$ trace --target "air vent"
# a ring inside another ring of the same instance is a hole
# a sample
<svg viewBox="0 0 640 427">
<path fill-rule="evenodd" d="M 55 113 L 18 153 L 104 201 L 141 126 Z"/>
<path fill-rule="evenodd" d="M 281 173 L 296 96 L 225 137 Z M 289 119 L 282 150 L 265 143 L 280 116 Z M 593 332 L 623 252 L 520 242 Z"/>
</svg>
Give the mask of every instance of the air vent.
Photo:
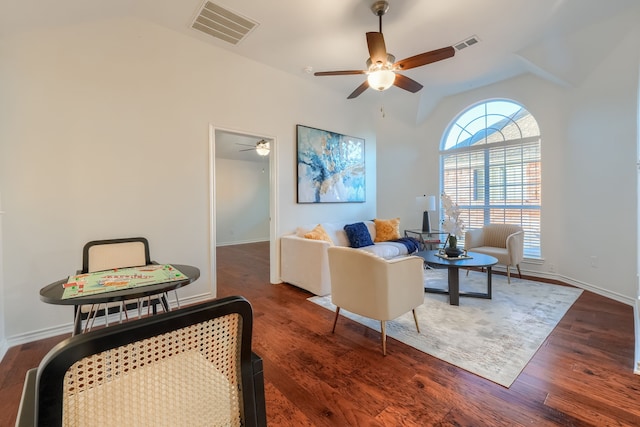
<svg viewBox="0 0 640 427">
<path fill-rule="evenodd" d="M 476 44 L 481 40 L 476 36 L 475 35 L 455 44 L 454 45 L 455 49 L 458 51 L 462 50 L 466 48 L 474 45 Z"/>
<path fill-rule="evenodd" d="M 211 36 L 235 45 L 245 38 L 258 24 L 258 23 L 213 3 L 209 1 L 206 1 L 192 24 L 192 28 L 205 33 Z"/>
</svg>

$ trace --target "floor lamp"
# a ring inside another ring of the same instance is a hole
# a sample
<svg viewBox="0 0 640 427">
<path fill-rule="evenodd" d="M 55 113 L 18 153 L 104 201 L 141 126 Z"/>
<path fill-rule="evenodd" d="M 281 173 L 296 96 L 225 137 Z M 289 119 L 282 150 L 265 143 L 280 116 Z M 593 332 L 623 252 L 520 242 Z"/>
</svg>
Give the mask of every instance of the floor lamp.
<svg viewBox="0 0 640 427">
<path fill-rule="evenodd" d="M 429 233 L 432 231 L 430 220 L 429 211 L 436 211 L 436 199 L 434 195 L 428 196 L 424 195 L 422 196 L 416 197 L 416 201 L 419 205 L 421 210 L 423 210 L 422 232 Z"/>
</svg>

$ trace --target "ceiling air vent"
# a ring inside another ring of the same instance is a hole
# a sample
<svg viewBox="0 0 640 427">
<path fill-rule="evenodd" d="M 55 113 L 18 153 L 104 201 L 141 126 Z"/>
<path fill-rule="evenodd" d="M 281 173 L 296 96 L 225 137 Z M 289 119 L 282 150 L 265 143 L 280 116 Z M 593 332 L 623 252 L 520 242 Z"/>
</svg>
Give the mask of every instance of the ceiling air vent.
<svg viewBox="0 0 640 427">
<path fill-rule="evenodd" d="M 199 13 L 196 17 L 192 25 L 193 28 L 214 37 L 235 45 L 245 38 L 258 24 L 258 23 L 213 3 L 207 0 L 203 5 Z"/>
<path fill-rule="evenodd" d="M 453 45 L 457 51 L 459 51 L 476 44 L 481 40 L 476 36 L 475 35 Z"/>
</svg>

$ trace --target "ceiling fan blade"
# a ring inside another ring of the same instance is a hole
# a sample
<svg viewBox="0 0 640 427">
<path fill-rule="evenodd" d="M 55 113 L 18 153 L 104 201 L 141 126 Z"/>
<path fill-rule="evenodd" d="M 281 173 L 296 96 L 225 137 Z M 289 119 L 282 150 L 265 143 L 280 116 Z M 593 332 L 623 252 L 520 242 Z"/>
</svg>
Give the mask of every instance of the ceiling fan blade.
<svg viewBox="0 0 640 427">
<path fill-rule="evenodd" d="M 254 151 L 256 150 L 255 147 L 254 148 L 246 149 L 237 150 L 240 152 L 250 151 Z"/>
<path fill-rule="evenodd" d="M 365 80 L 362 84 L 351 93 L 347 98 L 347 99 L 351 99 L 355 98 L 361 94 L 368 88 L 369 88 L 369 85 L 367 80 Z"/>
<path fill-rule="evenodd" d="M 367 32 L 366 35 L 368 47 L 369 51 L 372 64 L 379 63 L 385 64 L 387 61 L 387 53 L 383 35 L 381 32 Z"/>
<path fill-rule="evenodd" d="M 394 85 L 410 92 L 415 93 L 422 89 L 423 87 L 421 84 L 412 79 L 398 73 L 397 73 L 394 81 Z"/>
<path fill-rule="evenodd" d="M 455 50 L 452 46 L 447 47 L 427 52 L 410 57 L 399 61 L 394 64 L 394 68 L 401 70 L 405 70 L 418 67 L 449 58 L 455 56 Z"/>
<path fill-rule="evenodd" d="M 363 70 L 347 70 L 345 71 L 335 71 L 319 72 L 315 72 L 314 75 L 317 76 L 325 76 L 344 75 L 349 75 L 364 74 L 367 72 Z"/>
</svg>

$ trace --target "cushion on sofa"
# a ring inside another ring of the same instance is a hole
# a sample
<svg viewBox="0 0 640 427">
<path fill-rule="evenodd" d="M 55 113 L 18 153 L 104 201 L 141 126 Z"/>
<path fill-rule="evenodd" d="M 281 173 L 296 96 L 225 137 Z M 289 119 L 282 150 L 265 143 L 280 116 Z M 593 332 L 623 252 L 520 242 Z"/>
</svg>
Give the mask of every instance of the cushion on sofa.
<svg viewBox="0 0 640 427">
<path fill-rule="evenodd" d="M 321 223 L 330 238 L 336 246 L 341 246 L 348 247 L 350 244 L 346 233 L 344 229 L 344 223 Z"/>
<path fill-rule="evenodd" d="M 375 226 L 376 232 L 375 242 L 382 242 L 390 240 L 395 240 L 400 238 L 400 232 L 399 228 L 400 222 L 400 218 L 395 218 L 393 219 L 374 219 Z"/>
<path fill-rule="evenodd" d="M 373 245 L 373 241 L 366 225 L 362 222 L 357 223 L 344 225 L 344 228 L 352 248 L 359 248 Z"/>
<path fill-rule="evenodd" d="M 361 250 L 366 251 L 385 259 L 392 259 L 401 255 L 402 255 L 400 246 L 390 245 L 382 242 L 373 245 L 359 248 Z M 405 248 L 404 252 L 407 253 L 406 248 Z"/>
<path fill-rule="evenodd" d="M 308 239 L 317 240 L 321 240 L 329 242 L 332 246 L 334 244 L 332 240 L 329 236 L 326 231 L 321 224 L 318 224 L 314 229 L 304 234 L 304 237 Z"/>
</svg>

